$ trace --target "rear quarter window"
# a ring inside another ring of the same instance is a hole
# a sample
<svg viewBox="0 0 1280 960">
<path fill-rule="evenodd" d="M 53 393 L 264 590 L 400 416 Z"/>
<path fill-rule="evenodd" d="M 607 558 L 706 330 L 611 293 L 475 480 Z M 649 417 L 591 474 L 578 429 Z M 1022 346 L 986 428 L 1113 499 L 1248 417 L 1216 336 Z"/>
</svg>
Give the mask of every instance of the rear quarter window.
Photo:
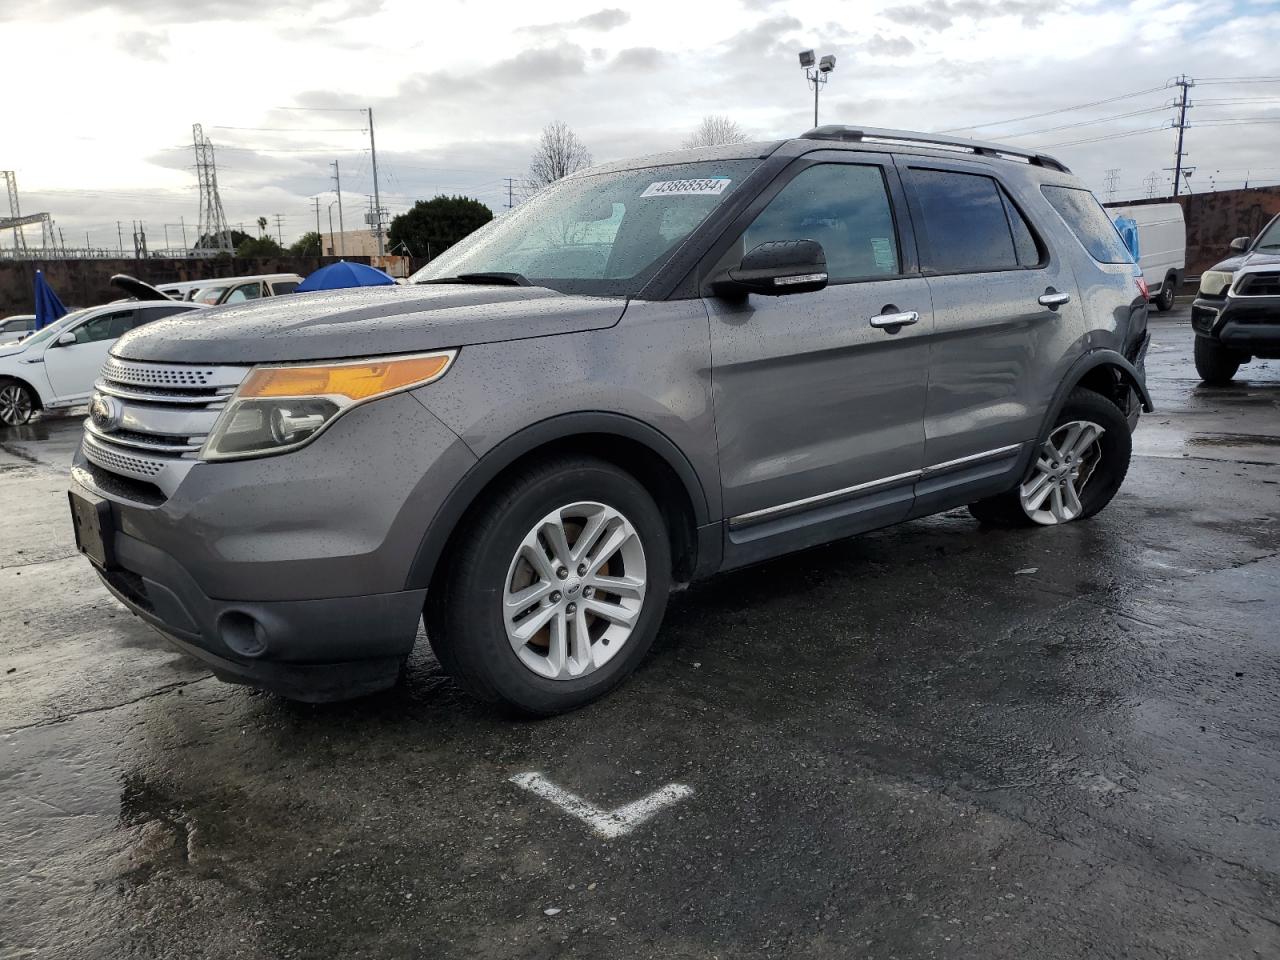
<svg viewBox="0 0 1280 960">
<path fill-rule="evenodd" d="M 1092 193 L 1085 189 L 1050 185 L 1041 185 L 1042 193 L 1083 245 L 1088 253 L 1098 262 L 1114 264 L 1135 263 L 1134 259 L 1113 222 Z"/>
</svg>

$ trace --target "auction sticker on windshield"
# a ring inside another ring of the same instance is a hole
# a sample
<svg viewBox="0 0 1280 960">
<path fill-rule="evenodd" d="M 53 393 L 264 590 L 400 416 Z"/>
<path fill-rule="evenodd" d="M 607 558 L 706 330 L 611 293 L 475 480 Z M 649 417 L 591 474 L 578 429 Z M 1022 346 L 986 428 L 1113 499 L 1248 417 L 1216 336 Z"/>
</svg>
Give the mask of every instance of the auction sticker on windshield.
<svg viewBox="0 0 1280 960">
<path fill-rule="evenodd" d="M 657 196 L 686 195 L 719 196 L 731 183 L 731 178 L 701 178 L 695 179 L 664 181 L 651 183 L 641 194 L 641 199 Z"/>
</svg>

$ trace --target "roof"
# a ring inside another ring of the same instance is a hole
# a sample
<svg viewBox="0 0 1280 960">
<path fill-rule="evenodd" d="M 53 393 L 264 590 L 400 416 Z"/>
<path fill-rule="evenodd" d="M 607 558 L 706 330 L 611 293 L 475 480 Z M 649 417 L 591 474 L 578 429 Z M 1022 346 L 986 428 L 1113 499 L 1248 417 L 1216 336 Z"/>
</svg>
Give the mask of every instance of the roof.
<svg viewBox="0 0 1280 960">
<path fill-rule="evenodd" d="M 952 137 L 945 135 L 884 128 L 823 125 L 807 131 L 801 138 L 807 140 L 823 140 L 844 143 L 899 143 L 928 148 L 938 147 L 963 150 L 978 155 L 1022 159 L 1034 165 L 1069 173 L 1069 169 L 1054 157 L 1023 147 Z"/>
</svg>

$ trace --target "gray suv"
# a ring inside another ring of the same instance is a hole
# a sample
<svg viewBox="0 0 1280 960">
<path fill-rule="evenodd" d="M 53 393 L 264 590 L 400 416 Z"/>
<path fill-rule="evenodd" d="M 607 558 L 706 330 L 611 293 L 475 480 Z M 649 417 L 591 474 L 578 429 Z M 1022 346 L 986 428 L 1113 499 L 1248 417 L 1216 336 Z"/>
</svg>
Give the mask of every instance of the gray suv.
<svg viewBox="0 0 1280 960">
<path fill-rule="evenodd" d="M 476 696 L 537 716 L 576 707 L 608 691 L 638 666 L 653 642 L 673 586 L 807 547 L 966 504 L 981 522 L 1038 526 L 1084 519 L 1105 507 L 1125 478 L 1139 408 L 1151 410 L 1143 375 L 1147 308 L 1136 267 L 1103 208 L 1057 160 L 1015 148 L 894 131 L 823 126 L 793 140 L 698 149 L 596 167 L 559 181 L 442 254 L 403 286 L 303 294 L 156 322 L 119 340 L 102 371 L 69 492 L 79 544 L 117 598 L 220 676 L 308 701 L 356 696 L 394 684 L 422 622 L 442 666 Z"/>
</svg>

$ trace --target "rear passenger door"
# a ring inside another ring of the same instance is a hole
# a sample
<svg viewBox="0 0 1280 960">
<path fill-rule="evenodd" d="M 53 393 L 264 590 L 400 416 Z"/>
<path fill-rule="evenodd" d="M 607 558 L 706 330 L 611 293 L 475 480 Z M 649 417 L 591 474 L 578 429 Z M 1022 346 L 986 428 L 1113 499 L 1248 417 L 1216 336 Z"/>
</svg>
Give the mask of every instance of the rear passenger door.
<svg viewBox="0 0 1280 960">
<path fill-rule="evenodd" d="M 917 487 L 919 514 L 1007 485 L 1026 443 L 1036 438 L 1044 411 L 1045 383 L 1055 375 L 1056 360 L 1064 354 L 1063 339 L 1079 328 L 1075 278 L 1069 266 L 1045 244 L 1046 231 L 1038 230 L 992 165 L 900 156 L 896 159 L 902 172 L 934 311 L 925 417 L 924 475 Z"/>
<path fill-rule="evenodd" d="M 729 522 L 726 563 L 739 563 L 903 519 L 911 505 L 913 482 L 923 457 L 923 422 L 932 313 L 925 281 L 917 273 L 909 222 L 891 157 L 831 150 L 794 161 L 744 214 L 722 242 L 712 274 L 737 264 L 745 253 L 766 242 L 805 239 L 820 241 L 826 254 L 829 285 L 822 291 L 774 297 L 753 294 L 740 303 L 708 295 L 715 409 L 724 506 Z M 872 323 L 886 314 L 915 314 L 909 323 L 887 329 Z"/>
</svg>

